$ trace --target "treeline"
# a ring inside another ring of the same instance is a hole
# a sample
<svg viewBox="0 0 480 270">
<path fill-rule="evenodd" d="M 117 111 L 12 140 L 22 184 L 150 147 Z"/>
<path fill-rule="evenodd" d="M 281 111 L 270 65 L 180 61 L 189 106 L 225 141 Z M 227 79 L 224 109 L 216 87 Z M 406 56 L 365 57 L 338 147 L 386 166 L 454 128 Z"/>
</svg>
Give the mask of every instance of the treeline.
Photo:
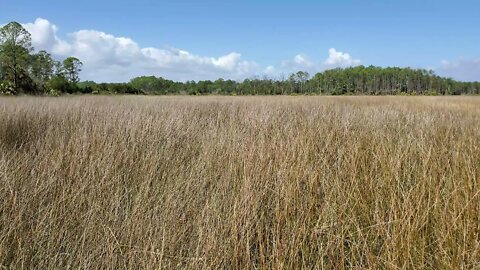
<svg viewBox="0 0 480 270">
<path fill-rule="evenodd" d="M 17 22 L 12 22 L 0 28 L 0 94 L 40 94 L 59 95 L 63 93 L 75 93 L 82 90 L 78 87 L 79 78 L 79 74 L 82 64 L 80 60 L 74 57 L 69 57 L 60 62 L 53 59 L 50 53 L 43 50 L 33 54 L 34 49 L 31 44 L 31 34 Z"/>
<path fill-rule="evenodd" d="M 247 79 L 241 82 L 230 80 L 219 79 L 214 81 L 207 80 L 197 81 L 178 82 L 154 76 L 144 76 L 135 78 L 127 83 L 97 83 L 90 81 L 79 82 L 79 74 L 83 63 L 75 57 L 69 57 L 61 62 L 53 60 L 51 55 L 45 51 L 33 52 L 30 33 L 18 23 L 12 22 L 0 28 L 0 93 L 7 94 L 38 94 L 59 95 L 65 93 L 105 94 L 147 94 L 156 95 L 177 94 L 200 95 L 212 94 L 233 95 L 272 95 L 317 94 L 342 95 L 352 94 L 367 95 L 394 95 L 398 94 L 439 95 L 480 94 L 480 82 L 461 82 L 435 75 L 434 72 L 422 69 L 398 68 L 367 67 L 363 66 L 329 70 L 315 74 L 312 78 L 308 72 L 299 71 L 284 79 L 257 78 Z"/>
<path fill-rule="evenodd" d="M 317 74 L 312 77 L 306 72 L 300 71 L 291 75 L 285 80 L 275 80 L 267 78 L 257 79 L 246 79 L 242 82 L 220 79 L 216 80 L 177 82 L 159 77 L 149 76 L 137 77 L 126 83 L 107 83 L 97 84 L 93 82 L 83 82 L 78 85 L 84 93 L 127 94 L 151 94 L 156 95 L 177 94 L 200 95 L 212 94 L 233 95 L 277 95 L 312 94 L 346 95 L 350 94 L 365 95 L 397 95 L 401 94 L 420 95 L 445 95 L 480 94 L 480 82 L 461 82 L 448 78 L 444 78 L 436 75 L 431 71 L 421 69 L 368 67 L 360 66 L 348 68 L 328 70 Z"/>
</svg>

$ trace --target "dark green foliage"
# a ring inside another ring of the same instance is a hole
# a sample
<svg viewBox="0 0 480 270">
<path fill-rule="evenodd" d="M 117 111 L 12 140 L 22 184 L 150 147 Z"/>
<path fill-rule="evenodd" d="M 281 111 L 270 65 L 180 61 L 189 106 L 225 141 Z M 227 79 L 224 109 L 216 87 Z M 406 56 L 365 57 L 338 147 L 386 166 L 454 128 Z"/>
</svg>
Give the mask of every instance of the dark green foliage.
<svg viewBox="0 0 480 270">
<path fill-rule="evenodd" d="M 73 93 L 78 92 L 79 88 L 74 84 L 70 83 L 65 77 L 61 76 L 54 76 L 47 82 L 46 87 L 47 89 L 60 92 L 61 93 Z"/>
<path fill-rule="evenodd" d="M 87 94 L 92 93 L 97 90 L 96 89 L 97 84 L 95 82 L 91 81 L 85 81 L 78 83 L 78 85 L 80 93 Z"/>
<path fill-rule="evenodd" d="M 37 84 L 39 88 L 42 88 L 48 80 L 52 77 L 55 63 L 49 53 L 43 50 L 42 50 L 37 53 L 31 56 L 30 74 L 32 78 Z"/>
<path fill-rule="evenodd" d="M 57 95 L 63 93 L 75 93 L 79 92 L 78 81 L 78 74 L 81 70 L 82 63 L 77 58 L 69 57 L 61 63 L 53 60 L 51 55 L 47 52 L 42 50 L 37 53 L 32 54 L 33 48 L 31 45 L 31 35 L 22 25 L 16 22 L 12 22 L 0 28 L 0 94 L 42 94 Z"/>
<path fill-rule="evenodd" d="M 72 57 L 67 57 L 63 62 L 63 73 L 66 79 L 71 83 L 78 83 L 79 81 L 79 73 L 83 64 L 78 58 Z"/>
<path fill-rule="evenodd" d="M 142 76 L 132 79 L 127 85 L 134 89 L 139 93 L 150 94 L 172 94 L 180 92 L 181 87 L 183 84 L 162 78 L 160 77 L 158 78 L 154 76 Z"/>
<path fill-rule="evenodd" d="M 102 83 L 98 84 L 92 81 L 86 81 L 78 83 L 79 93 L 90 94 L 141 94 L 143 93 L 139 90 L 126 83 Z"/>
<path fill-rule="evenodd" d="M 341 95 L 443 95 L 480 94 L 480 82 L 461 82 L 448 78 L 443 78 L 436 75 L 431 71 L 421 69 L 401 68 L 384 68 L 371 66 L 369 67 L 359 66 L 350 68 L 327 70 L 317 74 L 310 79 L 310 75 L 306 72 L 300 71 L 292 74 L 285 80 L 273 80 L 268 78 L 258 79 L 246 79 L 242 82 L 220 79 L 213 81 L 208 80 L 198 81 L 176 82 L 159 77 L 151 76 L 146 76 L 134 78 L 127 84 L 97 84 L 89 82 L 93 88 L 102 88 L 99 92 L 118 93 L 175 94 L 205 95 L 210 94 L 233 95 L 273 95 L 318 94 Z"/>
<path fill-rule="evenodd" d="M 7 81 L 0 81 L 0 94 L 7 95 L 15 95 L 16 93 L 14 86 L 11 82 Z"/>
<path fill-rule="evenodd" d="M 412 94 L 422 95 L 429 94 L 445 95 L 446 94 L 479 94 L 478 84 L 470 83 L 458 82 L 448 78 L 444 78 L 437 76 L 431 71 L 421 69 L 401 68 L 384 68 L 371 66 L 369 67 L 359 66 L 345 69 L 335 69 L 316 74 L 313 79 L 309 81 L 310 87 L 314 92 L 336 94 L 345 94 L 349 93 L 354 94 L 379 95 Z"/>
<path fill-rule="evenodd" d="M 10 81 L 13 85 L 15 92 L 27 92 L 31 89 L 25 89 L 25 82 L 21 82 L 25 77 L 25 73 L 27 72 L 29 61 L 29 54 L 33 49 L 31 45 L 31 34 L 26 30 L 17 22 L 11 22 L 0 28 L 0 65 L 2 68 L 3 78 L 0 79 Z"/>
<path fill-rule="evenodd" d="M 436 75 L 431 71 L 421 69 L 401 68 L 384 68 L 371 66 L 369 67 L 359 66 L 349 68 L 328 70 L 314 75 L 312 79 L 307 72 L 301 71 L 292 74 L 285 80 L 273 80 L 268 78 L 258 79 L 246 79 L 242 82 L 220 79 L 213 81 L 189 81 L 182 83 L 152 76 L 135 78 L 130 81 L 129 86 L 145 94 L 178 94 L 201 95 L 215 94 L 226 95 L 284 95 L 307 94 L 350 95 L 445 95 L 480 94 L 480 82 L 459 82 L 449 78 L 443 78 Z M 109 93 L 123 93 L 117 90 Z"/>
</svg>

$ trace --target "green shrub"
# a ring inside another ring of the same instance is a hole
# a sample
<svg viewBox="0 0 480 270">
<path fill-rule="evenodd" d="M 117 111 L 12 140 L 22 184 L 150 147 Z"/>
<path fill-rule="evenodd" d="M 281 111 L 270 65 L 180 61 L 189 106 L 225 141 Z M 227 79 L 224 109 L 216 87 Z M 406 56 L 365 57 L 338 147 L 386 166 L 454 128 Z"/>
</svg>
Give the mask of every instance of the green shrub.
<svg viewBox="0 0 480 270">
<path fill-rule="evenodd" d="M 16 93 L 15 88 L 14 90 L 14 85 L 10 82 L 5 81 L 0 83 L 0 94 L 5 95 L 15 95 Z"/>
</svg>

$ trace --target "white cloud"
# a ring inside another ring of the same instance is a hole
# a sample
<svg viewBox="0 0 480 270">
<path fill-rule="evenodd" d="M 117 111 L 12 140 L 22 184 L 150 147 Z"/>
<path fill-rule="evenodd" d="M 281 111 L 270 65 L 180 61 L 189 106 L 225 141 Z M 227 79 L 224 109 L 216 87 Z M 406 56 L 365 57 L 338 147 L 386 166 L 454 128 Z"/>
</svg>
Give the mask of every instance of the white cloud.
<svg viewBox="0 0 480 270">
<path fill-rule="evenodd" d="M 58 27 L 47 20 L 41 18 L 37 18 L 34 23 L 29 23 L 23 24 L 23 27 L 31 33 L 32 37 L 32 45 L 38 50 L 46 50 L 54 54 L 63 55 L 70 53 L 72 47 L 67 42 L 59 39 L 56 34 L 58 30 Z"/>
<path fill-rule="evenodd" d="M 124 37 L 117 37 L 110 34 L 94 30 L 80 30 L 69 34 L 63 39 L 58 36 L 59 28 L 46 19 L 38 18 L 32 23 L 26 23 L 22 25 L 32 34 L 32 44 L 37 50 L 46 50 L 52 53 L 56 58 L 63 58 L 67 56 L 77 56 L 84 64 L 81 78 L 85 80 L 108 81 L 127 81 L 133 77 L 143 75 L 154 75 L 176 80 L 195 80 L 224 78 L 229 79 L 242 79 L 260 74 L 264 74 L 271 77 L 281 77 L 287 74 L 301 70 L 306 71 L 312 74 L 328 69 L 339 67 L 346 67 L 359 65 L 361 61 L 352 57 L 349 53 L 338 51 L 334 48 L 328 49 L 328 56 L 324 61 L 318 62 L 314 61 L 307 55 L 302 53 L 295 55 L 292 59 L 283 61 L 278 65 L 270 65 L 262 70 L 255 62 L 242 60 L 240 53 L 234 52 L 217 57 L 200 56 L 181 49 L 148 47 L 143 48 L 132 39 Z M 453 61 L 444 60 L 434 70 L 439 75 L 465 81 L 480 81 L 480 59 L 460 59 Z"/>
<path fill-rule="evenodd" d="M 324 64 L 328 67 L 342 67 L 355 66 L 360 64 L 360 60 L 356 59 L 354 59 L 349 55 L 351 54 L 341 52 L 336 50 L 335 48 L 330 48 L 329 51 L 329 57 L 325 60 Z"/>
<path fill-rule="evenodd" d="M 173 48 L 142 47 L 130 38 L 116 36 L 96 30 L 80 30 L 69 34 L 63 39 L 58 36 L 58 27 L 45 19 L 38 18 L 32 23 L 26 23 L 22 25 L 32 34 L 32 45 L 38 50 L 46 50 L 50 52 L 57 58 L 72 56 L 78 57 L 84 64 L 81 76 L 82 80 L 109 81 L 127 81 L 133 77 L 143 75 L 154 75 L 180 81 L 224 78 L 229 79 L 242 79 L 254 76 L 262 73 L 271 77 L 280 76 L 301 70 L 313 73 L 331 68 L 358 65 L 360 61 L 351 57 L 348 53 L 340 52 L 333 48 L 329 49 L 329 57 L 323 62 L 312 61 L 309 56 L 301 53 L 296 55 L 290 60 L 282 61 L 279 66 L 271 65 L 262 70 L 255 62 L 242 60 L 240 52 L 233 52 L 217 57 L 200 56 L 181 49 Z"/>
<path fill-rule="evenodd" d="M 282 61 L 281 66 L 282 68 L 287 69 L 295 70 L 308 69 L 313 68 L 314 64 L 306 54 L 301 53 L 296 55 L 290 60 L 286 60 Z"/>
<path fill-rule="evenodd" d="M 46 50 L 54 54 L 58 58 L 63 58 L 67 56 L 74 56 L 79 58 L 84 64 L 81 76 L 82 80 L 109 81 L 127 81 L 133 77 L 143 75 L 154 75 L 180 81 L 224 78 L 229 79 L 242 79 L 263 73 L 271 77 L 276 77 L 302 70 L 312 74 L 326 69 L 359 65 L 361 60 L 352 58 L 350 54 L 338 51 L 334 48 L 329 49 L 327 59 L 322 62 L 313 61 L 308 55 L 301 53 L 288 60 L 282 61 L 279 66 L 270 65 L 262 70 L 255 62 L 242 60 L 240 53 L 234 52 L 218 57 L 200 56 L 187 51 L 175 48 L 142 47 L 130 38 L 116 36 L 96 30 L 81 30 L 68 34 L 64 40 L 58 36 L 58 27 L 45 19 L 39 18 L 32 23 L 22 24 L 32 35 L 32 44 L 38 50 Z"/>
<path fill-rule="evenodd" d="M 264 71 L 265 74 L 268 75 L 272 75 L 276 73 L 276 68 L 272 65 L 270 65 L 266 67 Z"/>
<path fill-rule="evenodd" d="M 143 75 L 153 75 L 160 76 L 175 80 L 187 80 L 216 79 L 222 77 L 226 79 L 242 79 L 255 74 L 258 70 L 258 66 L 255 62 L 241 60 L 241 54 L 234 52 L 218 57 L 211 57 L 195 55 L 187 51 L 174 48 L 158 48 L 150 47 L 142 48 L 134 40 L 124 37 L 117 37 L 97 30 L 80 30 L 69 34 L 66 40 L 59 38 L 57 34 L 59 28 L 47 20 L 39 18 L 33 23 L 22 24 L 32 35 L 32 45 L 38 50 L 46 50 L 58 57 L 74 56 L 79 58 L 84 64 L 81 78 L 85 80 L 106 81 L 127 81 L 133 77 Z"/>
<path fill-rule="evenodd" d="M 299 54 L 295 56 L 293 61 L 294 61 L 295 64 L 302 66 L 309 67 L 313 65 L 308 57 L 309 56 L 307 56 L 303 54 Z"/>
<path fill-rule="evenodd" d="M 437 74 L 441 76 L 449 77 L 453 78 L 457 80 L 466 81 L 480 81 L 480 59 L 461 59 L 454 61 L 449 61 L 445 60 L 441 61 L 440 66 L 434 69 Z"/>
<path fill-rule="evenodd" d="M 233 52 L 229 54 L 218 58 L 219 59 L 212 59 L 213 64 L 218 67 L 227 69 L 228 70 L 233 70 L 240 59 L 241 55 L 239 53 Z"/>
<path fill-rule="evenodd" d="M 360 60 L 352 58 L 350 54 L 338 51 L 334 48 L 330 48 L 328 52 L 328 56 L 326 60 L 316 62 L 311 59 L 308 55 L 302 53 L 295 55 L 291 60 L 285 60 L 280 63 L 279 67 L 273 66 L 269 66 L 263 71 L 266 75 L 275 77 L 284 74 L 288 74 L 299 71 L 306 71 L 312 74 L 326 70 L 335 68 L 340 67 L 346 67 L 359 65 L 361 62 Z"/>
</svg>

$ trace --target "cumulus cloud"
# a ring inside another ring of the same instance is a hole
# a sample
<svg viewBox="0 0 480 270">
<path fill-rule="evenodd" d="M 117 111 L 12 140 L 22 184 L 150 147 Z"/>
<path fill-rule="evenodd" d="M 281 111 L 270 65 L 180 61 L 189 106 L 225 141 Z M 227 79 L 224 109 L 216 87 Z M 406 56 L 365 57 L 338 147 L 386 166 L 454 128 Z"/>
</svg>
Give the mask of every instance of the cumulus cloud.
<svg viewBox="0 0 480 270">
<path fill-rule="evenodd" d="M 353 58 L 350 54 L 338 51 L 334 48 L 329 49 L 327 58 L 323 61 L 314 61 L 308 55 L 301 53 L 295 55 L 292 59 L 283 61 L 278 65 L 271 65 L 262 69 L 256 62 L 243 60 L 240 53 L 234 52 L 216 57 L 198 55 L 178 48 L 142 47 L 131 38 L 115 36 L 101 31 L 93 30 L 80 30 L 69 34 L 64 38 L 59 37 L 59 27 L 45 19 L 39 18 L 32 23 L 26 23 L 22 25 L 32 34 L 32 44 L 38 50 L 47 50 L 59 59 L 69 56 L 78 57 L 84 64 L 81 76 L 82 80 L 109 81 L 127 81 L 135 76 L 148 75 L 162 76 L 169 79 L 182 81 L 189 80 L 198 80 L 223 78 L 228 79 L 242 79 L 261 74 L 271 77 L 281 77 L 300 70 L 306 71 L 312 74 L 327 69 L 360 65 L 360 60 Z"/>
<path fill-rule="evenodd" d="M 69 43 L 58 38 L 57 35 L 58 27 L 47 20 L 41 18 L 37 18 L 34 23 L 29 23 L 23 24 L 23 27 L 31 33 L 32 37 L 32 45 L 38 50 L 46 50 L 55 54 L 64 55 L 70 53 L 71 47 Z"/>
<path fill-rule="evenodd" d="M 445 60 L 441 61 L 440 66 L 434 69 L 437 74 L 441 76 L 450 77 L 458 80 L 465 81 L 480 81 L 480 59 L 458 59 L 460 60 L 450 61 Z"/>
<path fill-rule="evenodd" d="M 295 56 L 293 61 L 294 61 L 295 64 L 306 66 L 311 66 L 312 64 L 306 55 L 302 54 L 299 54 Z"/>
<path fill-rule="evenodd" d="M 271 73 L 275 70 L 289 71 L 306 70 L 310 70 L 314 68 L 315 68 L 315 64 L 310 58 L 308 55 L 301 53 L 296 55 L 291 59 L 282 61 L 279 69 L 275 69 L 272 65 L 271 67 L 268 71 Z"/>
<path fill-rule="evenodd" d="M 84 63 L 83 71 L 81 75 L 82 79 L 100 81 L 127 81 L 133 77 L 143 75 L 153 75 L 160 76 L 175 80 L 187 80 L 216 79 L 221 77 L 231 79 L 241 79 L 255 74 L 258 70 L 258 66 L 255 62 L 242 60 L 240 53 L 234 52 L 218 57 L 211 57 L 196 55 L 184 50 L 173 48 L 142 47 L 132 39 L 124 37 L 119 37 L 96 30 L 80 30 L 69 34 L 67 39 L 62 39 L 57 35 L 58 27 L 45 19 L 39 18 L 32 23 L 22 24 L 32 35 L 32 44 L 38 50 L 46 50 L 53 53 L 57 57 L 76 56 Z"/>
<path fill-rule="evenodd" d="M 344 67 L 355 66 L 360 64 L 360 60 L 356 59 L 354 59 L 349 55 L 351 54 L 341 52 L 336 50 L 335 48 L 330 48 L 329 51 L 329 57 L 324 61 L 324 65 L 328 67 Z"/>
</svg>

